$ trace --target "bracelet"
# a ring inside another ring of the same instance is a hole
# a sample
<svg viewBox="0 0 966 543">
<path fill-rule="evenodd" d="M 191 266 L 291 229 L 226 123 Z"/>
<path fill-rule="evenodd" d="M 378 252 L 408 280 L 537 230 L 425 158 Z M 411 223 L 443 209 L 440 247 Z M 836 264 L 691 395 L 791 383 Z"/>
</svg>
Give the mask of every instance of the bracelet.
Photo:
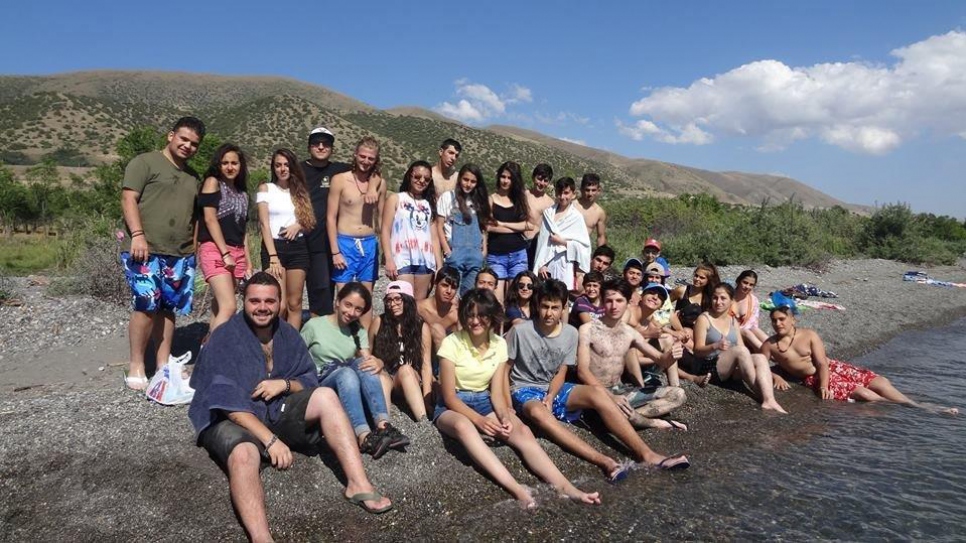
<svg viewBox="0 0 966 543">
<path fill-rule="evenodd" d="M 221 257 L 230 256 L 230 252 L 228 251 L 221 253 Z"/>
<path fill-rule="evenodd" d="M 265 450 L 268 451 L 278 440 L 278 439 L 277 435 L 273 434 L 271 439 L 265 446 Z"/>
<path fill-rule="evenodd" d="M 283 392 L 284 396 L 290 394 L 291 390 L 291 383 L 290 379 L 284 379 L 285 385 L 285 389 Z"/>
<path fill-rule="evenodd" d="M 332 253 L 332 257 L 333 256 L 341 255 L 341 252 L 334 252 L 336 253 Z"/>
<path fill-rule="evenodd" d="M 131 233 L 131 237 L 132 239 L 135 237 L 140 236 L 144 236 L 144 234 L 142 230 L 139 230 Z"/>
<path fill-rule="evenodd" d="M 272 258 L 278 258 L 278 255 L 276 254 L 269 254 L 269 257 Z"/>
</svg>

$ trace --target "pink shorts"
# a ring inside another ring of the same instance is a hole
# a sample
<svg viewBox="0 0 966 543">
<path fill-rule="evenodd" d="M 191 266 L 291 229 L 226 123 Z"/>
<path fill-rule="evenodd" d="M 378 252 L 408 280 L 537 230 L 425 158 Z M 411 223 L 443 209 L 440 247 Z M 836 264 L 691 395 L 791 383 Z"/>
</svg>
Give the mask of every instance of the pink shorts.
<svg viewBox="0 0 966 543">
<path fill-rule="evenodd" d="M 208 281 L 211 277 L 219 275 L 232 274 L 232 271 L 226 268 L 220 252 L 217 246 L 214 242 L 203 242 L 199 248 L 199 262 L 205 280 Z M 228 250 L 236 263 L 233 273 L 234 278 L 239 279 L 244 279 L 248 267 L 248 263 L 244 247 L 236 247 L 228 245 Z"/>
</svg>

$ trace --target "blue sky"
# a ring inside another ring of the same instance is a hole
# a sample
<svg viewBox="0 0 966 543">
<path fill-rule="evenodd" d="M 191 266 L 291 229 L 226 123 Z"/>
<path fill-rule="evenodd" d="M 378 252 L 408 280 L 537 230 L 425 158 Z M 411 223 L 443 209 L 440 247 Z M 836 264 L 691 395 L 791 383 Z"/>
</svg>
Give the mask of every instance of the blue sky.
<svg viewBox="0 0 966 543">
<path fill-rule="evenodd" d="M 405 105 L 433 109 L 474 125 L 511 124 L 623 154 L 716 170 L 737 170 L 788 175 L 845 201 L 864 204 L 907 202 L 917 211 L 966 216 L 966 3 L 933 1 L 825 2 L 474 2 L 276 2 L 271 8 L 260 2 L 71 2 L 57 0 L 9 5 L 0 24 L 0 74 L 44 74 L 91 69 L 156 69 L 246 75 L 281 75 L 325 86 L 381 108 Z"/>
</svg>

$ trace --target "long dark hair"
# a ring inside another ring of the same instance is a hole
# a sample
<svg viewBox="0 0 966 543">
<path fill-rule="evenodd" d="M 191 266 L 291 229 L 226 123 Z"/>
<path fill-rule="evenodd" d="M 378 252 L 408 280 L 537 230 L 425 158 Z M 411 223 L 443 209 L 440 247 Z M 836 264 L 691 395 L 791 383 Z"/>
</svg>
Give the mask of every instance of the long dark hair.
<svg viewBox="0 0 966 543">
<path fill-rule="evenodd" d="M 721 282 L 719 273 L 715 265 L 709 262 L 702 262 L 695 268 L 695 272 L 702 270 L 708 273 L 708 279 L 706 284 L 702 290 L 702 298 L 700 304 L 703 310 L 707 311 L 710 309 L 711 299 L 714 290 Z M 733 289 L 731 295 L 733 299 Z"/>
<path fill-rule="evenodd" d="M 303 172 L 296 155 L 290 150 L 281 147 L 272 154 L 270 165 L 271 175 L 271 182 L 277 184 L 278 180 L 274 167 L 275 158 L 282 155 L 288 162 L 290 174 L 289 183 L 289 192 L 295 208 L 296 219 L 305 231 L 313 229 L 316 224 L 316 219 Z"/>
<path fill-rule="evenodd" d="M 381 324 L 373 342 L 372 349 L 373 355 L 383 360 L 388 370 L 392 372 L 396 370 L 400 364 L 400 355 L 404 362 L 410 364 L 418 373 L 421 369 L 423 359 L 422 344 L 422 335 L 423 319 L 419 316 L 414 299 L 407 295 L 401 295 L 403 308 L 402 313 L 398 318 L 387 306 L 381 318 Z M 403 346 L 402 353 L 399 348 L 401 342 Z"/>
<path fill-rule="evenodd" d="M 539 278 L 532 271 L 526 270 L 517 274 L 511 282 L 506 295 L 505 303 L 507 310 L 511 307 L 520 307 L 521 300 L 518 293 L 517 286 L 521 279 L 525 277 L 530 278 L 532 283 L 531 296 L 527 303 L 530 317 L 534 318 L 537 314 L 536 310 L 537 306 L 536 301 L 536 290 L 540 282 Z"/>
<path fill-rule="evenodd" d="M 479 227 L 481 231 L 485 231 L 486 225 L 490 222 L 491 214 L 488 192 L 481 169 L 476 165 L 472 163 L 465 163 L 458 172 L 456 187 L 454 191 L 457 204 L 462 215 L 464 224 L 471 220 L 470 211 L 466 203 L 467 197 L 476 211 Z M 477 181 L 476 186 L 469 194 L 464 193 L 461 187 L 460 181 L 465 173 L 469 173 L 475 177 Z"/>
<path fill-rule="evenodd" d="M 425 168 L 429 174 L 429 181 L 426 188 L 420 196 L 421 199 L 425 199 L 429 204 L 431 211 L 431 217 L 434 221 L 437 215 L 436 202 L 437 198 L 435 185 L 432 176 L 432 166 L 427 162 L 423 160 L 417 160 L 410 164 L 403 177 L 400 187 L 400 192 L 406 192 L 415 198 L 410 191 L 412 183 L 412 176 L 416 168 Z"/>
<path fill-rule="evenodd" d="M 354 281 L 345 284 L 337 293 L 337 303 L 352 294 L 357 294 L 362 297 L 364 304 L 364 308 L 363 315 L 371 310 L 372 302 L 371 292 L 360 282 Z M 357 351 L 361 350 L 361 345 L 359 337 L 360 326 L 358 319 L 348 324 Z"/>
<path fill-rule="evenodd" d="M 213 155 L 208 167 L 203 176 L 202 179 L 213 177 L 221 181 L 229 181 L 224 178 L 221 169 L 221 162 L 225 155 L 230 152 L 234 152 L 238 156 L 239 162 L 239 171 L 233 183 L 235 188 L 242 193 L 247 194 L 247 179 L 248 175 L 247 160 L 245 155 L 237 145 L 230 143 L 224 143 L 216 149 Z"/>
<path fill-rule="evenodd" d="M 521 167 L 516 162 L 508 161 L 501 164 L 497 171 L 496 177 L 497 189 L 499 186 L 499 179 L 504 170 L 511 174 L 511 184 L 508 195 L 513 205 L 512 209 L 517 217 L 526 220 L 529 216 L 529 207 L 528 200 L 526 196 L 526 190 L 521 171 Z"/>
</svg>

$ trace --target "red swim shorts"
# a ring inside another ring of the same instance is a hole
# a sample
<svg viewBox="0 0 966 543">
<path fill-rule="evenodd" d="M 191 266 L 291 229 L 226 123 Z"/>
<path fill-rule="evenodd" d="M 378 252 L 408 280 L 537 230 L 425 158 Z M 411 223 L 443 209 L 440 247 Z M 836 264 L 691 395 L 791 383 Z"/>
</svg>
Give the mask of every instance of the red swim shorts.
<svg viewBox="0 0 966 543">
<path fill-rule="evenodd" d="M 867 387 L 878 375 L 870 370 L 839 361 L 828 359 L 829 367 L 829 379 L 828 388 L 834 400 L 847 401 L 857 387 Z M 818 385 L 818 378 L 817 373 L 802 379 L 805 386 L 815 389 Z"/>
</svg>

